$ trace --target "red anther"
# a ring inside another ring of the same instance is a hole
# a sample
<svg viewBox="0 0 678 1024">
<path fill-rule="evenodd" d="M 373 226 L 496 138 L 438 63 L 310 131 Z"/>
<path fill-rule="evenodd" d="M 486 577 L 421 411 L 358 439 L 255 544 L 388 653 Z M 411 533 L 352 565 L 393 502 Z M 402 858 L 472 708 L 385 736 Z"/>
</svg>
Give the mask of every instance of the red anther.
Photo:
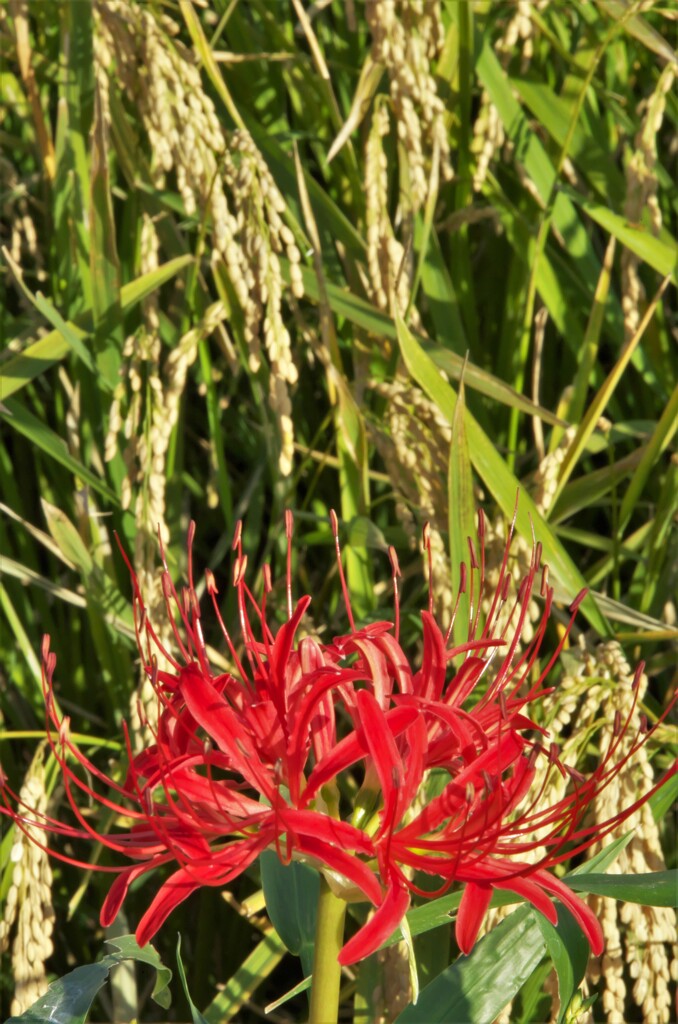
<svg viewBox="0 0 678 1024">
<path fill-rule="evenodd" d="M 247 555 L 243 555 L 236 560 L 233 573 L 233 584 L 236 588 L 240 585 L 244 577 L 247 563 Z"/>
<path fill-rule="evenodd" d="M 208 755 L 212 752 L 213 748 L 213 743 L 209 737 L 205 737 L 203 744 L 203 752 L 204 756 Z"/>
<path fill-rule="evenodd" d="M 557 763 L 559 756 L 560 750 L 558 744 L 552 741 L 549 746 L 549 759 L 550 763 Z"/>
<path fill-rule="evenodd" d="M 632 682 L 632 689 L 636 690 L 639 687 L 641 679 L 645 670 L 645 662 L 641 661 L 636 668 Z"/>
<path fill-rule="evenodd" d="M 543 753 L 543 749 L 542 744 L 536 743 L 533 747 L 529 755 L 528 760 L 530 769 L 534 768 L 539 757 Z"/>
<path fill-rule="evenodd" d="M 262 571 L 264 586 L 264 590 L 267 594 L 271 592 L 272 588 L 271 570 L 269 563 L 265 563 L 262 567 Z"/>
<path fill-rule="evenodd" d="M 424 548 L 428 550 L 431 544 L 431 537 L 430 524 L 427 520 L 423 525 L 422 534 L 422 540 Z"/>
<path fill-rule="evenodd" d="M 496 778 L 492 776 L 485 770 L 481 773 L 485 784 L 486 791 L 490 794 L 496 790 Z"/>
<path fill-rule="evenodd" d="M 475 550 L 471 537 L 467 538 L 470 556 L 470 565 L 472 569 L 478 569 L 479 567 Z"/>
<path fill-rule="evenodd" d="M 161 583 L 163 594 L 166 599 L 170 599 L 172 596 L 172 583 L 170 575 L 166 568 L 161 575 Z"/>
<path fill-rule="evenodd" d="M 42 639 L 41 652 L 42 660 L 47 661 L 50 651 L 50 637 L 48 634 L 44 634 Z"/>
<path fill-rule="evenodd" d="M 397 577 L 400 578 L 402 574 L 400 570 L 399 565 L 397 553 L 395 547 L 391 545 L 388 549 L 388 552 L 390 560 L 394 579 Z"/>
<path fill-rule="evenodd" d="M 191 520 L 188 527 L 187 536 L 187 545 L 189 549 L 191 548 L 195 537 L 196 528 L 196 524 L 194 520 Z"/>
<path fill-rule="evenodd" d="M 500 711 L 503 722 L 508 720 L 507 701 L 506 694 L 502 689 L 499 694 L 499 699 Z"/>
<path fill-rule="evenodd" d="M 219 593 L 213 572 L 209 569 L 205 569 L 205 577 L 207 590 L 210 595 L 215 595 Z"/>
<path fill-rule="evenodd" d="M 467 572 L 466 563 L 462 562 L 460 565 L 460 573 L 459 594 L 463 594 L 466 592 L 467 584 Z"/>
<path fill-rule="evenodd" d="M 293 534 L 293 515 L 290 509 L 286 509 L 284 514 L 285 528 L 285 533 L 287 541 L 291 541 Z"/>
<path fill-rule="evenodd" d="M 541 587 L 540 592 L 542 597 L 546 597 L 548 589 L 549 567 L 548 565 L 544 565 L 542 569 L 542 576 Z"/>
<path fill-rule="evenodd" d="M 641 712 L 640 719 L 640 730 L 639 730 L 642 735 L 647 735 L 649 731 L 649 725 L 647 715 Z"/>
<path fill-rule="evenodd" d="M 200 619 L 201 615 L 200 607 L 198 599 L 196 594 L 194 590 L 190 588 L 189 592 L 190 606 L 195 620 Z"/>
<path fill-rule="evenodd" d="M 59 741 L 62 746 L 66 744 L 70 731 L 70 716 L 65 716 L 60 723 L 59 728 Z"/>
<path fill-rule="evenodd" d="M 234 535 L 232 543 L 232 550 L 235 550 L 239 545 L 241 541 L 242 535 L 242 520 L 237 520 L 234 531 Z"/>
<path fill-rule="evenodd" d="M 138 630 L 141 634 L 144 630 L 146 625 L 147 613 L 145 606 L 142 605 L 140 610 L 138 622 Z"/>
<path fill-rule="evenodd" d="M 615 712 L 613 726 L 613 734 L 615 737 L 618 736 L 621 731 L 621 713 L 618 708 Z"/>
<path fill-rule="evenodd" d="M 586 776 L 577 769 L 569 765 L 565 765 L 565 770 L 570 777 L 576 782 L 582 783 L 586 781 Z"/>
<path fill-rule="evenodd" d="M 507 575 L 504 579 L 502 584 L 501 599 L 502 603 L 505 603 L 507 601 L 511 582 L 511 577 Z"/>
<path fill-rule="evenodd" d="M 472 804 L 474 800 L 475 796 L 475 788 L 471 782 L 467 782 L 465 790 L 465 799 L 467 804 Z"/>
<path fill-rule="evenodd" d="M 343 568 L 341 556 L 341 551 L 339 539 L 339 523 L 335 511 L 331 508 L 329 515 L 331 527 L 335 542 L 335 546 L 337 566 L 341 584 L 344 602 L 349 620 L 350 629 L 355 631 L 355 622 L 350 601 L 350 597 Z"/>
<path fill-rule="evenodd" d="M 8 783 L 8 778 L 3 769 L 1 764 L 0 767 L 0 789 L 4 789 Z"/>
<path fill-rule="evenodd" d="M 542 543 L 541 541 L 538 541 L 535 548 L 535 569 L 538 571 L 541 566 L 541 561 L 543 552 Z"/>
<path fill-rule="evenodd" d="M 148 722 L 146 714 L 145 709 L 141 700 L 140 697 L 137 697 L 136 704 L 137 714 L 141 727 L 144 728 L 147 726 Z"/>
<path fill-rule="evenodd" d="M 588 588 L 583 588 L 575 598 L 571 604 L 569 610 L 572 614 L 576 613 L 588 593 Z"/>
</svg>

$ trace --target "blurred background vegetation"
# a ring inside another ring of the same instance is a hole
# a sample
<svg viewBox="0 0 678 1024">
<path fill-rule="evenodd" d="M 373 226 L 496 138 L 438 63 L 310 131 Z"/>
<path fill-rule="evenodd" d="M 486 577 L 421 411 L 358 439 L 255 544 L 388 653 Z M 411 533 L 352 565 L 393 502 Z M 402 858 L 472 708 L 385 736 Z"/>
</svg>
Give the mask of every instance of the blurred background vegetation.
<svg viewBox="0 0 678 1024">
<path fill-rule="evenodd" d="M 629 664 L 644 657 L 649 680 L 642 707 L 652 722 L 675 685 L 678 494 L 675 275 L 677 104 L 674 7 L 662 3 L 446 0 L 32 0 L 10 0 L 0 8 L 0 276 L 3 347 L 0 365 L 0 734 L 2 766 L 15 788 L 60 808 L 53 763 L 36 748 L 43 723 L 39 646 L 46 632 L 58 657 L 58 698 L 89 753 L 118 771 L 120 720 L 131 719 L 137 743 L 145 741 L 137 701 L 154 706 L 136 668 L 127 575 L 112 534 L 130 551 L 152 612 L 159 609 L 157 533 L 178 575 L 184 568 L 187 524 L 196 519 L 195 561 L 227 581 L 233 526 L 241 517 L 253 586 L 267 560 L 284 576 L 284 509 L 294 510 L 296 591 L 313 593 L 313 627 L 328 634 L 345 627 L 327 513 L 338 510 L 353 606 L 361 620 L 390 615 L 388 544 L 396 545 L 403 574 L 404 635 L 414 651 L 427 582 L 420 546 L 422 524 L 431 521 L 435 607 L 445 621 L 479 504 L 486 509 L 489 580 L 520 488 L 515 571 L 538 536 L 562 607 L 585 585 L 591 588 L 552 714 L 567 744 L 579 717 L 588 724 L 577 756 L 595 758 Z M 35 939 L 53 921 L 51 977 L 92 959 L 102 940 L 97 914 L 108 879 L 45 863 L 5 827 L 0 852 L 0 896 L 4 899 L 2 1005 L 9 1010 L 13 975 L 22 987 L 12 1008 L 30 1005 L 44 979 L 50 946 Z M 203 1007 L 231 977 L 232 1017 L 244 1021 L 296 979 L 294 965 L 260 930 L 212 890 L 177 912 L 159 945 L 171 961 L 178 929 L 194 1000 Z M 609 956 L 589 982 L 596 1020 L 669 1021 L 666 992 L 675 915 L 618 920 L 614 903 L 607 911 Z M 668 797 L 639 828 L 625 870 L 653 870 L 676 857 Z M 660 727 L 632 786 L 646 785 L 675 752 L 675 735 Z M 549 973 L 543 971 L 510 1020 L 549 1020 Z M 124 1020 L 124 985 L 119 981 L 98 1019 Z M 127 902 L 130 931 L 149 895 L 142 891 Z M 252 869 L 236 893 L 257 900 L 258 876 Z M 235 610 L 225 585 L 223 615 L 230 622 Z M 292 1003 L 270 1019 L 295 1019 Z M 261 959 L 236 974 L 248 951 Z M 179 997 L 172 1020 L 188 1013 Z"/>
</svg>

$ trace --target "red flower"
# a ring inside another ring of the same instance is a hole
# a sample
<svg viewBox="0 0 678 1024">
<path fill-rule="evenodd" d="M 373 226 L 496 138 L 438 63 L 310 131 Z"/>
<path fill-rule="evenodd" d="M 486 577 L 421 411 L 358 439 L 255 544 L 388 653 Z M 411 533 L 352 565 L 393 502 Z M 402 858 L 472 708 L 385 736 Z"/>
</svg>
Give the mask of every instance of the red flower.
<svg viewBox="0 0 678 1024">
<path fill-rule="evenodd" d="M 287 621 L 275 632 L 267 622 L 266 600 L 272 584 L 265 570 L 262 601 L 257 602 L 245 582 L 246 560 L 236 531 L 234 577 L 241 636 L 236 645 L 221 618 L 214 579 L 208 572 L 207 587 L 235 672 L 216 674 L 208 661 L 190 555 L 194 526 L 189 532 L 188 586 L 178 595 L 163 559 L 163 592 L 179 655 L 166 651 L 149 621 L 136 577 L 130 567 L 137 638 L 145 670 L 157 694 L 159 713 L 154 743 L 134 757 L 126 730 L 129 770 L 123 786 L 108 778 L 70 741 L 68 720 L 58 717 L 53 694 L 54 656 L 45 637 L 42 654 L 47 737 L 60 766 L 75 824 L 69 825 L 21 806 L 4 781 L 4 809 L 23 829 L 30 823 L 67 839 L 93 839 L 133 862 L 131 866 L 99 868 L 117 874 L 101 911 L 103 926 L 113 921 L 133 880 L 165 863 L 176 866 L 137 925 L 138 943 L 150 940 L 173 908 L 201 885 L 225 887 L 270 846 L 286 861 L 293 857 L 315 863 L 347 897 L 370 900 L 377 912 L 345 945 L 339 959 L 347 965 L 372 953 L 393 933 L 409 907 L 411 892 L 429 897 L 412 878 L 418 870 L 440 878 L 443 891 L 455 882 L 466 883 L 455 928 L 461 951 L 471 950 L 494 889 L 514 891 L 554 922 L 557 914 L 550 897 L 557 896 L 577 918 L 596 953 L 602 950 L 602 933 L 592 912 L 548 870 L 604 836 L 635 810 L 636 804 L 606 822 L 582 827 L 585 808 L 624 766 L 645 735 L 614 761 L 630 722 L 622 723 L 598 770 L 587 780 L 571 769 L 572 791 L 554 806 L 542 808 L 532 786 L 538 760 L 547 757 L 553 770 L 567 771 L 528 712 L 548 691 L 544 683 L 572 626 L 578 598 L 561 643 L 540 674 L 535 668 L 554 598 L 535 545 L 531 565 L 514 598 L 509 600 L 508 546 L 486 623 L 478 636 L 478 605 L 464 644 L 451 644 L 452 625 L 444 636 L 430 610 L 422 612 L 423 650 L 420 668 L 413 670 L 398 640 L 397 560 L 392 552 L 396 605 L 395 624 L 380 622 L 356 629 L 337 552 L 351 631 L 324 644 L 311 638 L 295 639 L 311 598 L 293 603 L 290 564 L 292 521 L 288 514 Z M 78 790 L 120 817 L 119 832 L 101 834 L 79 808 Z M 338 777 L 356 767 L 364 779 L 349 820 L 340 820 Z M 518 651 L 523 622 L 538 579 L 545 605 L 542 620 L 526 650 Z M 420 809 L 417 801 L 427 772 L 435 767 L 447 775 L 443 791 Z M 480 520 L 481 558 L 472 560 L 469 589 L 485 587 Z M 154 652 L 162 651 L 172 670 L 159 671 Z M 535 849 L 544 851 L 536 864 L 520 858 Z M 66 853 L 50 851 L 70 863 L 81 863 Z"/>
</svg>

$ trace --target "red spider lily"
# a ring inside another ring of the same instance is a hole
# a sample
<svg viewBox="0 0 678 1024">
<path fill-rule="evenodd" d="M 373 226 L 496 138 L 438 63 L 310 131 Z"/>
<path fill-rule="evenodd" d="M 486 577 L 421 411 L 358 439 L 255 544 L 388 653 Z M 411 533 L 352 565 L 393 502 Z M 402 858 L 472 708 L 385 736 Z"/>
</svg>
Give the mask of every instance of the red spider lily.
<svg viewBox="0 0 678 1024">
<path fill-rule="evenodd" d="M 567 771 L 528 712 L 547 692 L 544 682 L 570 631 L 581 596 L 575 601 L 560 644 L 541 672 L 536 665 L 554 599 L 537 546 L 516 595 L 510 598 L 509 538 L 495 594 L 482 629 L 479 625 L 484 583 L 483 516 L 479 518 L 480 561 L 472 549 L 469 576 L 463 569 L 460 592 L 467 586 L 478 602 L 462 644 L 451 641 L 454 620 L 444 635 L 429 609 L 423 612 L 423 651 L 420 666 L 414 671 L 399 644 L 398 563 L 392 551 L 396 619 L 356 629 L 341 566 L 336 516 L 331 517 L 350 631 L 326 643 L 296 638 L 310 597 L 293 602 L 291 576 L 292 519 L 288 514 L 287 621 L 275 631 L 268 624 L 266 602 L 272 585 L 265 569 L 263 596 L 258 603 L 245 582 L 246 559 L 236 530 L 233 583 L 237 596 L 240 637 L 236 645 L 221 617 L 213 575 L 207 573 L 207 588 L 235 671 L 215 674 L 209 662 L 194 583 L 191 552 L 194 526 L 189 531 L 188 587 L 177 593 L 163 556 L 163 593 L 178 655 L 165 649 L 147 616 L 139 585 L 131 566 L 135 627 L 143 664 L 157 695 L 159 715 L 152 745 L 134 757 L 126 730 L 129 769 L 123 785 L 107 777 L 71 742 L 67 719 L 59 718 L 52 690 L 56 659 L 45 637 L 42 655 L 47 738 L 58 761 L 75 824 L 68 825 L 23 806 L 3 782 L 4 808 L 24 830 L 29 823 L 66 839 L 91 838 L 132 861 L 132 866 L 99 868 L 117 874 L 100 913 L 103 926 L 113 921 L 133 880 L 161 865 L 174 864 L 176 869 L 160 887 L 136 929 L 140 945 L 150 940 L 173 908 L 202 885 L 225 887 L 267 848 L 274 847 L 283 861 L 294 857 L 316 864 L 346 897 L 366 899 L 378 909 L 344 947 L 339 960 L 348 965 L 375 951 L 399 925 L 414 894 L 431 897 L 412 880 L 418 870 L 439 877 L 444 891 L 454 882 L 466 883 L 455 930 L 463 953 L 471 950 L 494 889 L 513 891 L 555 922 L 554 895 L 569 908 L 585 932 L 595 953 L 603 951 L 601 929 L 591 911 L 548 869 L 598 841 L 635 810 L 640 801 L 601 824 L 582 826 L 586 806 L 622 769 L 646 737 L 644 733 L 615 761 L 631 720 L 617 724 L 614 739 L 595 773 L 587 779 L 571 769 L 572 791 L 555 805 L 543 808 L 533 786 L 538 759 L 547 757 L 553 770 Z M 79 807 L 78 790 L 118 816 L 118 832 L 101 834 Z M 348 820 L 341 820 L 339 778 L 348 770 L 362 772 L 363 783 Z M 539 580 L 545 612 L 529 646 L 518 650 L 527 609 Z M 428 771 L 435 768 L 448 775 L 442 793 L 414 811 Z M 538 848 L 543 854 L 535 864 L 520 858 Z M 156 653 L 161 652 L 171 669 L 158 670 Z M 54 853 L 68 863 L 81 863 L 65 853 Z"/>
</svg>

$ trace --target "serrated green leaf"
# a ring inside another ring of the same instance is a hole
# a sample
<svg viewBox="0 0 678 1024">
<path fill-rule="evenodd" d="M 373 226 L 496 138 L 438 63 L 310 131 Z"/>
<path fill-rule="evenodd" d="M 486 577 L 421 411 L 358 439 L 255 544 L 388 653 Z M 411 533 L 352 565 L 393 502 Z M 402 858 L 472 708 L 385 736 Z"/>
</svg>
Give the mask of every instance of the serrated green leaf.
<svg viewBox="0 0 678 1024">
<path fill-rule="evenodd" d="M 171 998 L 168 986 L 173 972 L 162 963 L 153 946 L 139 947 L 133 934 L 107 941 L 117 952 L 106 954 L 96 963 L 79 967 L 50 985 L 45 995 L 40 998 L 21 1016 L 8 1018 L 7 1024 L 84 1024 L 94 999 L 107 980 L 111 969 L 127 960 L 140 961 L 154 968 L 157 973 L 153 996 L 154 1001 L 166 1009 L 170 1004 Z"/>
<path fill-rule="evenodd" d="M 156 978 L 152 994 L 153 1000 L 160 1006 L 166 1009 L 171 1005 L 171 995 L 169 987 L 172 976 L 172 971 L 161 960 L 153 945 L 149 943 L 143 947 L 139 947 L 135 935 L 126 935 L 106 940 L 106 944 L 119 952 L 109 955 L 116 958 L 116 962 L 121 959 L 132 959 L 146 964 L 154 968 L 156 972 Z"/>
</svg>

